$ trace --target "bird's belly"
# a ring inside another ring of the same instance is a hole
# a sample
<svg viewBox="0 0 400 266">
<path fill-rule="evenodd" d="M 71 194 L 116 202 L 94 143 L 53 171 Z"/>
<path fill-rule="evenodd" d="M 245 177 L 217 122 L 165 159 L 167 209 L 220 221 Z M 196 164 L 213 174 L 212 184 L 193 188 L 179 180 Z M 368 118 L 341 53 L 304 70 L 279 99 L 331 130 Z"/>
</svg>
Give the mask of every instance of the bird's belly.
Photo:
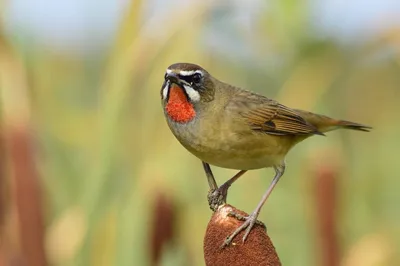
<svg viewBox="0 0 400 266">
<path fill-rule="evenodd" d="M 196 150 L 191 152 L 203 161 L 215 166 L 232 169 L 245 170 L 249 170 L 270 167 L 280 164 L 283 161 L 286 154 L 284 153 L 280 153 L 270 149 L 269 147 L 261 147 L 263 148 L 251 149 L 246 149 L 246 148 L 239 150 L 235 149 L 229 150 L 217 150 L 206 152 L 200 152 Z"/>
<path fill-rule="evenodd" d="M 249 170 L 270 167 L 281 164 L 291 146 L 292 140 L 291 138 L 249 131 L 245 132 L 237 132 L 214 127 L 212 133 L 210 127 L 202 127 L 208 129 L 203 131 L 201 127 L 197 127 L 190 123 L 183 126 L 175 124 L 171 126 L 172 131 L 181 144 L 190 152 L 201 160 L 215 166 L 232 169 L 245 170 Z"/>
<path fill-rule="evenodd" d="M 217 141 L 211 141 L 191 143 L 182 143 L 190 152 L 203 161 L 215 166 L 232 169 L 245 170 L 249 170 L 270 167 L 281 164 L 287 154 L 289 147 L 285 142 L 287 141 L 279 137 L 263 134 L 260 138 L 254 136 L 250 138 L 245 137 L 241 138 L 233 137 L 222 138 Z"/>
<path fill-rule="evenodd" d="M 244 170 L 248 170 L 264 168 L 271 167 L 278 164 L 282 161 L 284 157 L 279 156 L 277 157 L 269 155 L 263 155 L 265 156 L 260 156 L 256 158 L 252 158 L 245 156 L 232 156 L 223 158 L 219 157 L 215 158 L 211 157 L 204 158 L 205 161 L 213 165 L 220 167 L 232 169 Z"/>
</svg>

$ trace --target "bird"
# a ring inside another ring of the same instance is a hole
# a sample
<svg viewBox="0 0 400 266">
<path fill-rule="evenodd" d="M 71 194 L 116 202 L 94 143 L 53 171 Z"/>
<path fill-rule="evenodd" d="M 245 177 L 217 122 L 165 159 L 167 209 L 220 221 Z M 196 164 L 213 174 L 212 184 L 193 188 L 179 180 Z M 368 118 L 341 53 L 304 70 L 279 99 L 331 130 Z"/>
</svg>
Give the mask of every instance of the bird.
<svg viewBox="0 0 400 266">
<path fill-rule="evenodd" d="M 265 202 L 284 173 L 286 167 L 285 158 L 289 151 L 298 143 L 314 135 L 320 135 L 324 136 L 326 132 L 338 129 L 349 129 L 368 132 L 372 127 L 361 124 L 343 120 L 334 119 L 327 116 L 288 107 L 274 100 L 264 96 L 219 80 L 202 67 L 192 63 L 175 63 L 167 67 L 160 93 L 163 110 L 167 123 L 174 136 L 188 151 L 201 160 L 210 188 L 208 198 L 211 209 L 216 210 L 218 206 L 226 202 L 228 188 L 247 171 L 252 170 L 271 167 L 275 170 L 275 174 L 269 186 L 251 215 L 244 217 L 234 213 L 230 215 L 245 221 L 223 241 L 222 247 L 228 246 L 237 235 L 244 230 L 243 243 L 245 241 L 255 224 L 259 222 L 257 218 Z M 237 174 L 218 188 L 210 166 L 211 165 L 223 168 L 240 170 Z"/>
</svg>

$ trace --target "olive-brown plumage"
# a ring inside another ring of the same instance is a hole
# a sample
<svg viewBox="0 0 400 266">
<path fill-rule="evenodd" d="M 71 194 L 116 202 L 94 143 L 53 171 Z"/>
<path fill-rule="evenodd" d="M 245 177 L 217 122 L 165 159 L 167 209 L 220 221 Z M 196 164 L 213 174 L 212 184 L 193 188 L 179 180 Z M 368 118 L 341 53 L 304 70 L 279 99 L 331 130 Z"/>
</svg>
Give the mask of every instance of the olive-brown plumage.
<svg viewBox="0 0 400 266">
<path fill-rule="evenodd" d="M 198 65 L 186 63 L 178 63 L 170 66 L 166 71 L 164 83 L 161 90 L 162 103 L 167 122 L 173 134 L 183 146 L 203 162 L 212 192 L 211 198 L 222 198 L 225 202 L 228 187 L 247 170 L 271 167 L 275 168 L 276 174 L 270 186 L 257 207 L 244 224 L 233 233 L 225 242 L 226 246 L 241 230 L 246 229 L 245 239 L 254 224 L 263 204 L 284 172 L 285 166 L 284 160 L 286 155 L 295 144 L 313 135 L 322 135 L 326 132 L 341 128 L 367 131 L 371 128 L 361 124 L 335 119 L 305 111 L 292 109 L 266 97 L 228 84 L 218 80 L 210 75 L 207 71 Z M 209 164 L 221 167 L 242 170 L 237 175 L 218 188 L 212 174 Z M 210 207 L 215 208 L 222 202 L 214 202 L 210 200 Z"/>
</svg>

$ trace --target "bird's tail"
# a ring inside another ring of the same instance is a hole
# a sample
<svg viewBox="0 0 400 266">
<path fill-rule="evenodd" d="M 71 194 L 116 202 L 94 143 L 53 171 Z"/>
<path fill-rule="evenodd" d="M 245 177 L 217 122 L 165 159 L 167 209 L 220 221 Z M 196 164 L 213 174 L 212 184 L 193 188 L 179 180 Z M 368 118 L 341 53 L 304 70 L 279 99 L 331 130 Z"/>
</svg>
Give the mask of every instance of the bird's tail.
<svg viewBox="0 0 400 266">
<path fill-rule="evenodd" d="M 317 128 L 319 132 L 323 133 L 334 130 L 343 128 L 344 129 L 358 130 L 359 131 L 369 132 L 372 128 L 369 126 L 353 122 L 343 120 L 339 120 L 331 118 L 327 116 L 313 113 L 306 111 L 300 110 L 296 110 L 307 122 L 313 125 Z"/>
<path fill-rule="evenodd" d="M 360 131 L 369 132 L 372 128 L 372 127 L 357 123 L 349 121 L 341 120 L 335 120 L 339 122 L 337 122 L 337 126 L 338 128 L 342 128 L 356 130 Z"/>
</svg>

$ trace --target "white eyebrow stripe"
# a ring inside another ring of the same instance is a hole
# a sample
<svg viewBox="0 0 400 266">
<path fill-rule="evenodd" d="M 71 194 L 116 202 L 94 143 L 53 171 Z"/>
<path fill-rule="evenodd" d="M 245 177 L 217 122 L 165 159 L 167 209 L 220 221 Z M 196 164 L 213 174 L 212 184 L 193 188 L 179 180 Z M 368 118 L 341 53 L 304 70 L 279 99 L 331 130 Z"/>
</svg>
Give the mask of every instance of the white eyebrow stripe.
<svg viewBox="0 0 400 266">
<path fill-rule="evenodd" d="M 179 75 L 186 76 L 190 76 L 196 73 L 201 74 L 203 77 L 204 75 L 203 71 L 199 70 L 181 70 L 180 72 L 179 70 Z M 174 71 L 170 69 L 166 69 L 166 73 L 169 74 L 173 73 Z"/>
<path fill-rule="evenodd" d="M 203 71 L 199 70 L 194 70 L 196 71 L 190 70 L 188 71 L 182 70 L 178 73 L 183 76 L 188 76 L 192 75 L 196 73 L 201 74 L 202 76 L 204 75 Z"/>
</svg>

